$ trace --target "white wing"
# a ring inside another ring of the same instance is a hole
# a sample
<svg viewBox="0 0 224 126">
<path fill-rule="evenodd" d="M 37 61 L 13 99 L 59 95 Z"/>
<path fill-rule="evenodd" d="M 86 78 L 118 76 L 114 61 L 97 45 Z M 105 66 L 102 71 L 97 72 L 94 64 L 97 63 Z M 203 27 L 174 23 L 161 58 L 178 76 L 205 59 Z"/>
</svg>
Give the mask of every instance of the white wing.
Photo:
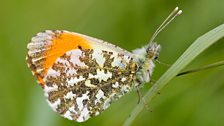
<svg viewBox="0 0 224 126">
<path fill-rule="evenodd" d="M 134 60 L 131 53 L 106 42 L 84 35 L 76 33 L 64 31 L 45 31 L 32 38 L 31 43 L 28 44 L 28 54 L 27 58 L 28 64 L 44 91 L 48 102 L 52 109 L 64 117 L 73 120 L 80 122 L 86 121 L 88 119 L 97 115 L 109 107 L 112 101 L 117 99 L 132 89 L 139 82 L 136 78 L 136 73 L 138 66 Z"/>
</svg>

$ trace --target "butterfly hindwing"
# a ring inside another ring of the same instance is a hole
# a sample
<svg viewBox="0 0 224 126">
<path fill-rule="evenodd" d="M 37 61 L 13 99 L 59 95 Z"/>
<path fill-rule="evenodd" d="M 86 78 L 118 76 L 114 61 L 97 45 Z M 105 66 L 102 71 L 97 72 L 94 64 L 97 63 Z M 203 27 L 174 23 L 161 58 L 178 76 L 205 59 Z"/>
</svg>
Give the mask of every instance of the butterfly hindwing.
<svg viewBox="0 0 224 126">
<path fill-rule="evenodd" d="M 131 55 L 127 51 L 123 51 L 119 48 L 99 41 L 96 44 L 97 39 L 86 38 L 85 36 L 76 35 L 72 33 L 68 36 L 62 35 L 64 32 L 54 31 L 50 31 L 38 35 L 31 40 L 35 41 L 28 45 L 28 63 L 30 67 L 44 91 L 48 102 L 52 109 L 64 117 L 73 120 L 80 122 L 86 121 L 88 118 L 96 116 L 108 107 L 112 101 L 117 99 L 132 89 L 135 83 L 136 77 L 136 73 L 138 66 Z M 69 46 L 67 47 L 60 47 L 63 45 L 61 44 Z M 41 49 L 38 45 L 42 45 Z"/>
</svg>

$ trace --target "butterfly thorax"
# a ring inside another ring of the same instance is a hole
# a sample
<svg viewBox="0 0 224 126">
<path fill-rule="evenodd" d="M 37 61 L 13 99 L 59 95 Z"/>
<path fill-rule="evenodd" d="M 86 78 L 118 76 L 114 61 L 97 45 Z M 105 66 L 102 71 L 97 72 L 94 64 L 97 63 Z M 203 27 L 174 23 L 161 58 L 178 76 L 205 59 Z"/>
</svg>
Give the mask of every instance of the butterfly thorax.
<svg viewBox="0 0 224 126">
<path fill-rule="evenodd" d="M 136 77 L 139 82 L 140 82 L 139 85 L 135 85 L 138 86 L 145 83 L 149 82 L 154 68 L 155 67 L 154 62 L 158 57 L 160 50 L 160 45 L 155 44 L 157 43 L 152 43 L 147 46 L 139 49 L 134 50 L 133 53 L 134 53 L 139 66 L 139 68 L 136 74 Z"/>
</svg>

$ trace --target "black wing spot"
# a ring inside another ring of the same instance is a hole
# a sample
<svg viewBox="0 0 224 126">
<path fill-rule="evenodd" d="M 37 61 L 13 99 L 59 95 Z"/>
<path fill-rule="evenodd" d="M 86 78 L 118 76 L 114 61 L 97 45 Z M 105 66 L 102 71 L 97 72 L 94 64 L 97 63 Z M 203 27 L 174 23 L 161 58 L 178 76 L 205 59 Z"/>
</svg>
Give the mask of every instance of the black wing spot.
<svg viewBox="0 0 224 126">
<path fill-rule="evenodd" d="M 78 49 L 82 50 L 82 48 L 79 44 L 78 47 Z"/>
</svg>

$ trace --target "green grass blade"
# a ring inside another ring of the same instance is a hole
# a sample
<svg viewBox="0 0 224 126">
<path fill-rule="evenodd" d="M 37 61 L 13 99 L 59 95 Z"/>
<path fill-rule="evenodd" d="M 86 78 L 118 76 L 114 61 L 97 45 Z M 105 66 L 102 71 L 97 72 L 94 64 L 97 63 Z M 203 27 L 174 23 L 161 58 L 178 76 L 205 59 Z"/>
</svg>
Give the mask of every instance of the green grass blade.
<svg viewBox="0 0 224 126">
<path fill-rule="evenodd" d="M 217 62 L 210 64 L 206 66 L 201 67 L 194 69 L 193 69 L 186 71 L 180 73 L 175 76 L 180 76 L 191 73 L 196 72 L 198 72 L 204 70 L 213 68 L 217 67 L 222 66 L 224 65 L 224 61 L 220 61 L 218 62 Z"/>
<path fill-rule="evenodd" d="M 160 78 L 159 79 L 150 89 L 145 95 L 144 98 L 148 104 L 158 93 L 163 87 L 167 85 L 170 80 L 172 79 L 184 68 L 194 59 L 201 53 L 210 46 L 216 42 L 223 37 L 224 37 L 224 24 L 221 25 L 203 35 L 197 39 L 196 40 L 178 59 Z M 144 103 L 141 101 L 133 110 L 130 115 L 126 120 L 124 123 L 124 126 L 129 126 L 143 109 L 144 109 Z"/>
</svg>

